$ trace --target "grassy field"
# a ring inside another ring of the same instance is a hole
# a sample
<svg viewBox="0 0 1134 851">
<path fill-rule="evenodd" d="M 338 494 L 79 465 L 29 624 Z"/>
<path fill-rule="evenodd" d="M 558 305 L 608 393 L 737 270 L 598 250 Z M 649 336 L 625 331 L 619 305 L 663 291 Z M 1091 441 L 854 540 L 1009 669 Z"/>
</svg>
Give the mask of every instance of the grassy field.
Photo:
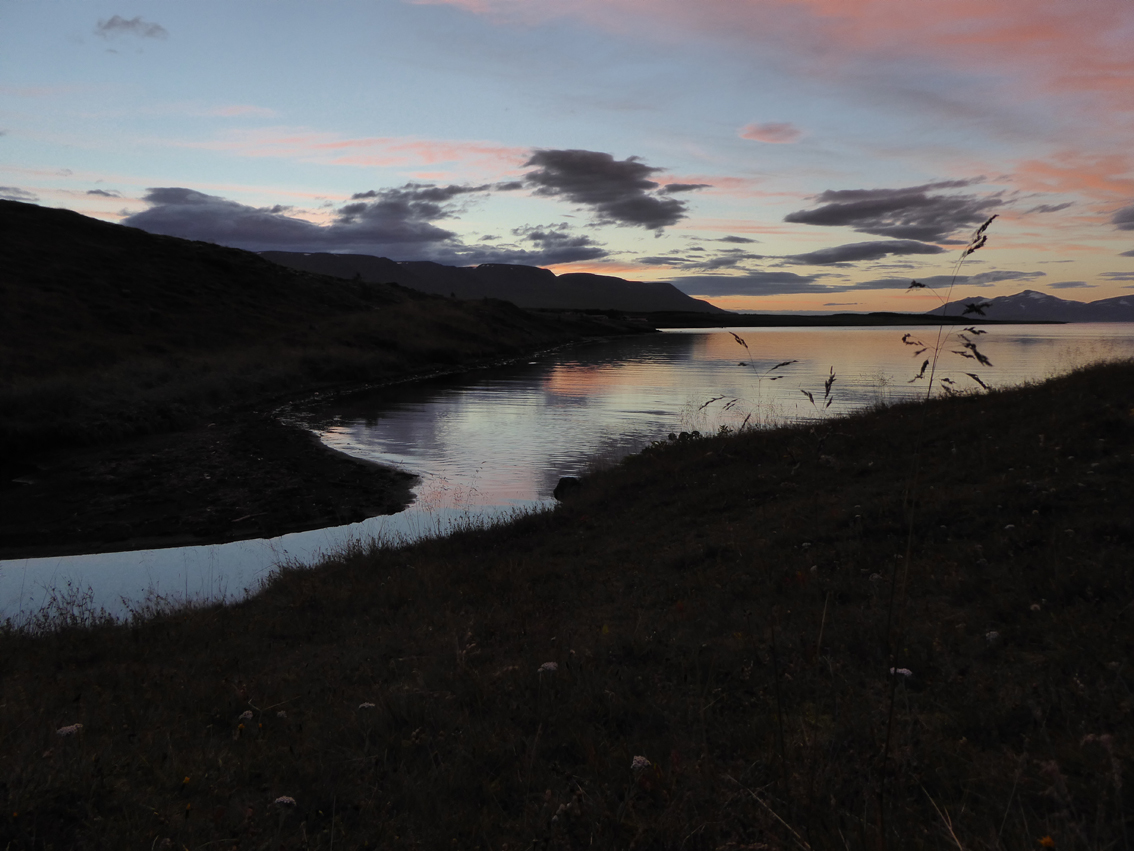
<svg viewBox="0 0 1134 851">
<path fill-rule="evenodd" d="M 65 600 L 40 626 L 66 627 L 37 637 L 10 630 L 0 638 L 1 847 L 9 848 L 336 848 L 943 849 L 1130 848 L 1134 620 L 1134 363 L 1097 366 L 1033 387 L 889 408 L 811 425 L 662 444 L 591 476 L 555 511 L 408 547 L 359 546 L 320 566 L 284 568 L 258 596 L 232 607 L 140 614 L 134 624 L 105 624 Z"/>
</svg>

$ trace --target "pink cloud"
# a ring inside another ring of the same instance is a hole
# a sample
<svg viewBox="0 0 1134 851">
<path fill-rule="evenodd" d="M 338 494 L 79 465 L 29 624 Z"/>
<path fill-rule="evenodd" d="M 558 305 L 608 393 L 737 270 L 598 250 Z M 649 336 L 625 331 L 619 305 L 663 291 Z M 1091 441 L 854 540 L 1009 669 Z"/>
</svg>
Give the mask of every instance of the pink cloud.
<svg viewBox="0 0 1134 851">
<path fill-rule="evenodd" d="M 1108 104 L 1129 112 L 1134 59 L 1128 45 L 1134 40 L 1134 4 L 1121 0 L 1033 0 L 1027 3 L 991 3 L 986 0 L 937 0 L 931 8 L 904 0 L 702 0 L 696 3 L 678 0 L 535 0 L 417 0 L 460 7 L 468 12 L 531 24 L 572 15 L 593 26 L 625 35 L 674 37 L 693 32 L 793 63 L 798 71 L 822 77 L 842 77 L 848 67 L 878 61 L 897 60 L 950 67 L 962 72 L 992 73 L 1020 93 L 1088 92 L 1103 95 Z"/>
<path fill-rule="evenodd" d="M 1063 151 L 1045 159 L 1033 159 L 1022 162 L 1016 167 L 1014 176 L 1018 187 L 1027 191 L 1082 194 L 1104 203 L 1114 203 L 1134 196 L 1134 179 L 1128 176 L 1134 171 L 1134 157 L 1126 153 L 1096 155 L 1077 151 Z"/>
<path fill-rule="evenodd" d="M 438 140 L 398 137 L 341 138 L 329 133 L 304 130 L 294 131 L 278 128 L 232 132 L 212 141 L 182 144 L 251 157 L 277 158 L 365 167 L 402 167 L 417 168 L 452 163 L 494 173 L 519 173 L 529 153 L 528 149 L 480 141 Z"/>
<path fill-rule="evenodd" d="M 797 142 L 802 136 L 802 131 L 790 123 L 782 123 L 772 122 L 759 124 L 753 123 L 747 125 L 741 129 L 739 134 L 741 138 L 767 143 L 781 144 Z"/>
</svg>

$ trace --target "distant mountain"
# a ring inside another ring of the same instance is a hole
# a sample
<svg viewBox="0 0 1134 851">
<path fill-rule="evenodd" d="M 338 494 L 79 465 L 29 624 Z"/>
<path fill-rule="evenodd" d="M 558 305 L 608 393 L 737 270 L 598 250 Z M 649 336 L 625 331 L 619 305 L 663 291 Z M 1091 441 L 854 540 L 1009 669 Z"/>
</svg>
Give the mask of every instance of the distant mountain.
<svg viewBox="0 0 1134 851">
<path fill-rule="evenodd" d="M 264 251 L 261 257 L 291 268 L 348 279 L 359 278 L 362 282 L 395 283 L 424 292 L 466 299 L 492 298 L 505 300 L 525 308 L 595 309 L 637 312 L 673 311 L 719 313 L 726 312 L 706 302 L 689 296 L 667 283 L 629 281 L 618 277 L 581 273 L 570 273 L 557 276 L 548 269 L 525 265 L 484 264 L 474 267 L 455 267 L 429 262 L 397 262 L 386 258 L 366 255 Z"/>
<path fill-rule="evenodd" d="M 1026 290 L 1014 295 L 986 299 L 976 296 L 958 299 L 927 314 L 954 316 L 961 314 L 969 304 L 984 305 L 983 314 L 985 318 L 996 320 L 1028 321 L 1091 322 L 1134 322 L 1134 294 L 1086 303 L 1063 299 L 1033 290 Z M 980 314 L 970 313 L 976 319 Z"/>
</svg>

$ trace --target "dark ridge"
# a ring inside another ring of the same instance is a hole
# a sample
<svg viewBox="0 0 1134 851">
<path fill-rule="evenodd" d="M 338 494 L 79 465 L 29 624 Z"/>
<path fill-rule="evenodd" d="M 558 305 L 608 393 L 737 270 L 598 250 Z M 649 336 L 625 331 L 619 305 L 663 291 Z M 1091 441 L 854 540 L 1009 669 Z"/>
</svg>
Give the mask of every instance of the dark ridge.
<svg viewBox="0 0 1134 851">
<path fill-rule="evenodd" d="M 570 273 L 558 276 L 549 270 L 532 266 L 501 264 L 484 264 L 474 267 L 455 267 L 429 262 L 396 262 L 387 258 L 363 255 L 266 251 L 261 256 L 285 266 L 337 277 L 371 282 L 392 281 L 419 291 L 463 299 L 496 298 L 512 302 L 525 308 L 583 310 L 588 309 L 642 312 L 669 310 L 710 313 L 727 313 L 707 302 L 690 297 L 668 283 L 629 281 L 618 277 L 581 273 Z"/>
</svg>

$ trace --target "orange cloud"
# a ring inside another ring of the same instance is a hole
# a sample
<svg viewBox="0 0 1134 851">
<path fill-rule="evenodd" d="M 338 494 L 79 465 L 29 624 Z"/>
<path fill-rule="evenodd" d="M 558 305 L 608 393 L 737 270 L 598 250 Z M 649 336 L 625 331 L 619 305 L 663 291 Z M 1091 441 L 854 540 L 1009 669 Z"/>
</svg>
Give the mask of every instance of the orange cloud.
<svg viewBox="0 0 1134 851">
<path fill-rule="evenodd" d="M 657 272 L 632 263 L 592 261 L 580 261 L 546 266 L 557 275 L 572 273 L 585 273 L 623 277 L 629 280 L 652 280 L 657 278 Z"/>
<path fill-rule="evenodd" d="M 1090 155 L 1074 151 L 1062 151 L 1044 160 L 1036 159 L 1024 161 L 1017 166 L 1014 175 L 1019 188 L 1029 191 L 1084 194 L 1098 201 L 1109 203 L 1119 202 L 1134 196 L 1134 180 L 1130 176 L 1134 171 L 1134 158 L 1127 154 Z"/>
</svg>

